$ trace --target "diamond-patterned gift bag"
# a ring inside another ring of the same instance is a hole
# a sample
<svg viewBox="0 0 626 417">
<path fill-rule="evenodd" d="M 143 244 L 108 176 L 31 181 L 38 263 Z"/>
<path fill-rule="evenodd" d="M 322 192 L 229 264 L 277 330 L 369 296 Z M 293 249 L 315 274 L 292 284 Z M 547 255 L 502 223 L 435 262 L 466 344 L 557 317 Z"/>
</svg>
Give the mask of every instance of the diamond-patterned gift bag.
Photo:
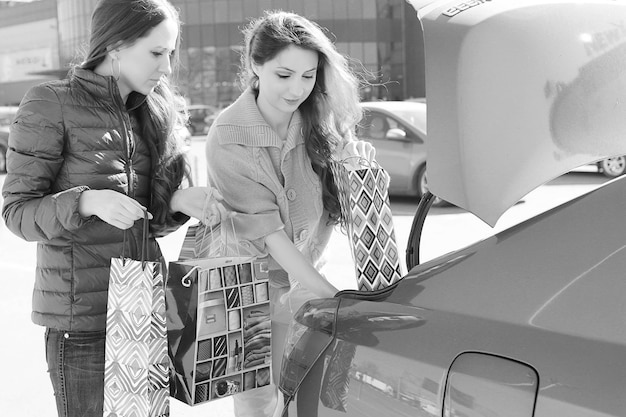
<svg viewBox="0 0 626 417">
<path fill-rule="evenodd" d="M 388 193 L 389 175 L 384 169 L 378 166 L 363 166 L 357 169 L 352 168 L 345 162 L 331 162 L 333 174 L 339 193 L 342 215 L 350 242 L 351 251 L 355 264 L 358 290 L 371 291 L 384 288 L 398 281 L 402 276 L 394 229 L 392 213 Z"/>
<path fill-rule="evenodd" d="M 167 347 L 167 338 L 164 279 L 160 263 L 128 259 L 123 257 L 111 259 L 111 265 L 108 295 L 105 358 L 104 417 L 154 417 L 169 416 L 169 361 Z"/>
</svg>

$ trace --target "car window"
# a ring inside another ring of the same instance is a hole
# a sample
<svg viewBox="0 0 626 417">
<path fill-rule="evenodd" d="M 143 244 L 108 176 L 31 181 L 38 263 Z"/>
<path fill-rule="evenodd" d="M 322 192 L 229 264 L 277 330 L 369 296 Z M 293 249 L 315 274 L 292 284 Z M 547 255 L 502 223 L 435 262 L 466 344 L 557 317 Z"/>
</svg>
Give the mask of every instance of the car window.
<svg viewBox="0 0 626 417">
<path fill-rule="evenodd" d="M 400 129 L 407 133 L 407 138 L 413 137 L 411 130 L 409 129 L 399 120 L 381 113 L 373 111 L 367 111 L 357 127 L 357 137 L 378 140 L 385 140 L 387 133 L 390 129 Z"/>
<path fill-rule="evenodd" d="M 367 112 L 357 127 L 357 136 L 363 138 L 376 139 L 380 140 L 385 138 L 387 132 L 390 128 L 390 120 L 391 119 L 380 113 L 374 112 Z"/>
</svg>

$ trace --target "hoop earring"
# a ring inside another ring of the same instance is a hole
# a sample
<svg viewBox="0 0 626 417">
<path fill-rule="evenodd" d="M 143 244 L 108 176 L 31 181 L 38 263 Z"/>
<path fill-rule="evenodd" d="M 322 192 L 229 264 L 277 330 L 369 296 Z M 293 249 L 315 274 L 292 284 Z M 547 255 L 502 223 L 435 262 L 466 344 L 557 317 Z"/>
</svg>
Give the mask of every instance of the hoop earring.
<svg viewBox="0 0 626 417">
<path fill-rule="evenodd" d="M 112 76 L 114 77 L 115 81 L 119 81 L 121 73 L 121 61 L 118 59 L 114 57 L 113 56 L 110 62 Z M 117 62 L 117 76 L 115 75 L 114 62 Z"/>
</svg>

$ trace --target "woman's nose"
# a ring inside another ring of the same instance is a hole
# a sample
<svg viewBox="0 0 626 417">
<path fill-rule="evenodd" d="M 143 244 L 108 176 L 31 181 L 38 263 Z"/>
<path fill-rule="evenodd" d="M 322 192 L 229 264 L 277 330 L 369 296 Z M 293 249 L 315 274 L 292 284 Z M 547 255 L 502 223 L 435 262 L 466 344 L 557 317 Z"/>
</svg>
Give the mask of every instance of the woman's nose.
<svg viewBox="0 0 626 417">
<path fill-rule="evenodd" d="M 159 69 L 161 72 L 167 75 L 170 75 L 172 71 L 171 67 L 171 63 L 170 56 L 166 55 L 165 59 L 161 62 Z"/>
<path fill-rule="evenodd" d="M 290 89 L 290 94 L 295 97 L 300 97 L 303 93 L 305 89 L 301 82 L 297 81 L 296 81 L 291 84 Z"/>
</svg>

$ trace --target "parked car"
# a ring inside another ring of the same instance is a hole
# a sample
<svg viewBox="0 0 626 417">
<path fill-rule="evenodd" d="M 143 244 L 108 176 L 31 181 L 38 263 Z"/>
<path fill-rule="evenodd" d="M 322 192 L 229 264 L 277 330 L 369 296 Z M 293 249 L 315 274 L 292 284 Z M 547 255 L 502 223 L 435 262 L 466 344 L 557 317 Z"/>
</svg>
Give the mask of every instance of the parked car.
<svg viewBox="0 0 626 417">
<path fill-rule="evenodd" d="M 621 40 L 612 46 L 587 44 L 597 35 L 613 33 L 615 21 L 626 21 L 626 3 L 594 1 L 457 2 L 413 0 L 413 4 L 431 3 L 418 12 L 424 31 L 430 135 L 435 146 L 429 148 L 430 189 L 420 201 L 407 246 L 407 275 L 396 284 L 375 292 L 342 291 L 333 298 L 309 300 L 297 313 L 287 339 L 279 386 L 287 401 L 289 416 L 555 417 L 626 416 L 626 367 L 621 365 L 626 355 L 624 270 L 626 266 L 626 177 L 616 178 L 585 194 L 479 242 L 423 263 L 419 263 L 420 233 L 433 193 L 471 212 L 491 226 L 527 192 L 570 170 L 597 160 L 626 154 L 625 145 L 619 138 L 624 129 L 626 66 L 626 44 Z M 560 76 L 557 90 L 545 83 Z"/>
<path fill-rule="evenodd" d="M 597 168 L 601 173 L 610 178 L 618 177 L 626 173 L 626 156 L 623 155 L 604 159 L 596 163 Z"/>
<path fill-rule="evenodd" d="M 426 171 L 426 102 L 424 98 L 417 101 L 387 101 L 361 102 L 364 112 L 364 116 L 357 127 L 357 137 L 373 144 L 376 149 L 376 160 L 388 173 L 390 177 L 389 195 L 406 195 L 420 197 L 428 190 Z M 445 205 L 445 201 L 437 199 L 432 203 L 436 206 Z"/>
<path fill-rule="evenodd" d="M 8 148 L 9 127 L 16 115 L 18 107 L 16 106 L 0 106 L 0 173 L 6 172 L 6 155 Z"/>
<path fill-rule="evenodd" d="M 192 135 L 200 135 L 208 133 L 208 131 L 212 123 L 219 112 L 217 107 L 209 105 L 196 104 L 188 106 L 189 116 L 189 129 Z"/>
</svg>

